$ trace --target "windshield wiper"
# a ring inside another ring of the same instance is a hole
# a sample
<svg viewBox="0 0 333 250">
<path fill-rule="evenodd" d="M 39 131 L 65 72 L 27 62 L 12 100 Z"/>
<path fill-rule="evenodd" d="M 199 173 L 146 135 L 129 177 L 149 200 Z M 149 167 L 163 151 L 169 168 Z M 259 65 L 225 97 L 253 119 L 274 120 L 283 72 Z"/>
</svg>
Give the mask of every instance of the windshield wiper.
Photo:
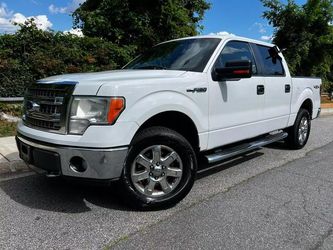
<svg viewBox="0 0 333 250">
<path fill-rule="evenodd" d="M 145 65 L 147 66 L 136 67 L 132 69 L 161 69 L 166 70 L 167 68 L 162 66 L 156 65 Z"/>
</svg>

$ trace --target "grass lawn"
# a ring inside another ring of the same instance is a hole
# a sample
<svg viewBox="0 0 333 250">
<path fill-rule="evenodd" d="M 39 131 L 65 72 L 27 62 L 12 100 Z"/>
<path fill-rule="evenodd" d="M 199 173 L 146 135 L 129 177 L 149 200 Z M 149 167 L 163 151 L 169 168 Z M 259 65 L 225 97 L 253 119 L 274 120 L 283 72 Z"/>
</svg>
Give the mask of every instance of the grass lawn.
<svg viewBox="0 0 333 250">
<path fill-rule="evenodd" d="M 332 102 L 328 96 L 321 96 L 321 102 L 322 104 L 327 103 L 333 103 L 333 100 Z"/>
<path fill-rule="evenodd" d="M 0 121 L 0 137 L 12 136 L 16 134 L 16 126 L 17 124 L 12 122 L 2 121 Z"/>
<path fill-rule="evenodd" d="M 8 104 L 0 103 L 0 112 L 3 112 L 9 115 L 20 117 L 22 114 L 22 104 Z M 16 134 L 16 129 L 17 123 L 16 123 L 0 120 L 0 137 L 12 136 Z"/>
<path fill-rule="evenodd" d="M 22 104 L 10 104 L 0 103 L 0 112 L 3 112 L 9 115 L 20 117 L 22 116 Z"/>
<path fill-rule="evenodd" d="M 321 102 L 322 103 L 332 103 L 333 105 L 333 102 L 325 98 L 323 98 Z"/>
</svg>

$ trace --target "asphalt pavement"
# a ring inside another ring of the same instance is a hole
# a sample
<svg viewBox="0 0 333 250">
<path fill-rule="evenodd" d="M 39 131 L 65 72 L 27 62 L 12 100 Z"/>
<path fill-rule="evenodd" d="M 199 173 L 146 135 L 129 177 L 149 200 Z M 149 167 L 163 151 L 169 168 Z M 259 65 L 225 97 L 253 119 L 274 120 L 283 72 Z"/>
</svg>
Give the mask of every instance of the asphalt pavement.
<svg viewBox="0 0 333 250">
<path fill-rule="evenodd" d="M 36 175 L 0 178 L 0 249 L 101 249 L 105 248 L 128 249 L 277 249 L 333 249 L 333 138 L 333 117 L 324 117 L 313 121 L 311 136 L 306 148 L 296 151 L 287 150 L 282 143 L 277 143 L 248 155 L 236 158 L 200 173 L 191 193 L 180 203 L 172 208 L 160 211 L 144 212 L 133 211 L 122 203 L 117 195 L 116 185 L 110 188 L 52 180 Z"/>
</svg>

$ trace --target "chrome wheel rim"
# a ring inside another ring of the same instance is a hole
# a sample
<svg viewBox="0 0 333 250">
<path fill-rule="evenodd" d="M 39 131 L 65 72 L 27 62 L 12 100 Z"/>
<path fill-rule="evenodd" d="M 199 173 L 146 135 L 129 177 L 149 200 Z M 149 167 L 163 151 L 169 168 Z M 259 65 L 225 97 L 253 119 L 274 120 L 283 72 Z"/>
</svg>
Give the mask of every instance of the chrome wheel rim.
<svg viewBox="0 0 333 250">
<path fill-rule="evenodd" d="M 173 191 L 179 185 L 183 172 L 183 165 L 180 157 L 174 149 L 164 145 L 154 145 L 141 151 L 135 159 L 131 168 L 131 179 L 137 191 L 149 197 L 161 197 L 166 195 Z"/>
<path fill-rule="evenodd" d="M 302 146 L 304 144 L 307 138 L 309 127 L 309 122 L 307 118 L 305 117 L 304 116 L 301 120 L 298 131 L 298 136 L 299 142 Z"/>
</svg>

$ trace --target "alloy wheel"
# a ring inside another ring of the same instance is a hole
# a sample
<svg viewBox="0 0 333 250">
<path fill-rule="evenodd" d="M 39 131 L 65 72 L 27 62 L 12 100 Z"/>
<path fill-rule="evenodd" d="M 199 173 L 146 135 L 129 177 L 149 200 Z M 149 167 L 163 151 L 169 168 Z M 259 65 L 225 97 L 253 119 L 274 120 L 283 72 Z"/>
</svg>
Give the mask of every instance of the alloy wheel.
<svg viewBox="0 0 333 250">
<path fill-rule="evenodd" d="M 179 184 L 183 174 L 183 163 L 176 151 L 169 147 L 164 145 L 153 145 L 141 151 L 135 159 L 131 168 L 131 179 L 137 191 L 149 197 L 162 197 L 173 191 Z"/>
</svg>

